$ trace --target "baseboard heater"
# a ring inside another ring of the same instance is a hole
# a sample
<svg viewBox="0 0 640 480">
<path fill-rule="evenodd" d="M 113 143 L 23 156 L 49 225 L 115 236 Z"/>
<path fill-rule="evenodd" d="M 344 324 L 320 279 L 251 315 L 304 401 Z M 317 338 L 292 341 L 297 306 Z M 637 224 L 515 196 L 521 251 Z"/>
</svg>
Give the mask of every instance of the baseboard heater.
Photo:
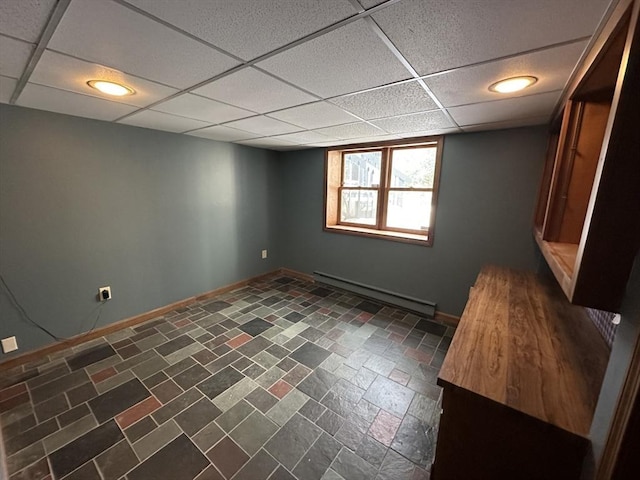
<svg viewBox="0 0 640 480">
<path fill-rule="evenodd" d="M 362 296 L 387 304 L 394 305 L 420 314 L 432 318 L 435 316 L 436 305 L 435 303 L 407 296 L 376 287 L 364 284 L 325 273 L 314 271 L 312 276 L 316 282 L 332 286 L 355 293 Z"/>
</svg>

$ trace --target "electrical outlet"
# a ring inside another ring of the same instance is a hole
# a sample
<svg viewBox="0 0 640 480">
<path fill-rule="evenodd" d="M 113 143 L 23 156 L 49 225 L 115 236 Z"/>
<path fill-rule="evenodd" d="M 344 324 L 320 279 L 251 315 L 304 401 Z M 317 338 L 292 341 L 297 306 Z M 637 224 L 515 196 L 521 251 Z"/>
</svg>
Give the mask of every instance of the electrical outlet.
<svg viewBox="0 0 640 480">
<path fill-rule="evenodd" d="M 262 259 L 266 259 L 267 257 L 267 250 L 265 249 L 263 250 L 262 251 Z"/>
<path fill-rule="evenodd" d="M 110 286 L 103 286 L 105 287 L 100 287 L 98 291 L 98 301 L 101 301 L 100 302 L 112 299 L 112 295 Z"/>
<path fill-rule="evenodd" d="M 11 337 L 9 337 L 1 340 L 2 348 L 2 349 L 4 353 L 8 353 L 14 351 L 18 349 L 17 341 L 15 336 Z"/>
</svg>

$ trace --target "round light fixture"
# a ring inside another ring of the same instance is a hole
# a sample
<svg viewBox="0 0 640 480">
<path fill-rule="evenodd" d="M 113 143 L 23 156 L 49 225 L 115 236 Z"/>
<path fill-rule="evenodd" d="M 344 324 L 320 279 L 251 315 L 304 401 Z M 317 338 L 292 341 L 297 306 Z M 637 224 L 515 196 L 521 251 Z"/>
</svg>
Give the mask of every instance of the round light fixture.
<svg viewBox="0 0 640 480">
<path fill-rule="evenodd" d="M 535 77 L 531 76 L 519 76 L 501 80 L 489 86 L 489 90 L 493 92 L 502 93 L 510 93 L 518 91 L 528 87 L 536 83 L 539 80 Z"/>
<path fill-rule="evenodd" d="M 113 82 L 101 80 L 91 80 L 87 82 L 89 86 L 105 94 L 115 96 L 119 96 L 132 95 L 136 91 L 129 87 Z"/>
</svg>

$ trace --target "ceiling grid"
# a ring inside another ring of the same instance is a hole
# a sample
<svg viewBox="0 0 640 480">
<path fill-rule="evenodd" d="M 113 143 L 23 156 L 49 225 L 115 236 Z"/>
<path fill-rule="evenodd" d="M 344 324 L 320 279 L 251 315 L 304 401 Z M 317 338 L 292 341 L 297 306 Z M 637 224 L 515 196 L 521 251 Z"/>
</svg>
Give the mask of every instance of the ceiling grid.
<svg viewBox="0 0 640 480">
<path fill-rule="evenodd" d="M 233 0 L 184 0 L 178 3 L 147 0 L 41 0 L 36 2 L 5 0 L 0 4 L 0 102 L 108 121 L 279 150 L 327 146 L 416 136 L 547 124 L 588 44 L 615 0 L 491 0 Z M 487 90 L 497 80 L 520 75 L 535 76 L 538 81 L 524 91 L 503 95 Z M 134 88 L 135 95 L 113 98 L 87 86 L 87 81 L 98 79 L 113 81 Z"/>
</svg>

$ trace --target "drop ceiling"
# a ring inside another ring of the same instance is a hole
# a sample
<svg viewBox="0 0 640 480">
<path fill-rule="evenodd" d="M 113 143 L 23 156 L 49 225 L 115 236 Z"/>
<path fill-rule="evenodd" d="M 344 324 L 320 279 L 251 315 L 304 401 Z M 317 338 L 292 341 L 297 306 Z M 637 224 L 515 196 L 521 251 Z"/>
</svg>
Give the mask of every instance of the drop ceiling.
<svg viewBox="0 0 640 480">
<path fill-rule="evenodd" d="M 548 123 L 562 91 L 609 8 L 609 0 L 109 0 L 1 0 L 0 5 L 0 102 L 26 107 L 271 149 L 285 150 Z M 497 80 L 518 75 L 534 75 L 539 82 L 523 91 L 504 96 L 487 90 Z M 135 95 L 112 98 L 86 86 L 89 79 L 113 80 L 134 88 Z"/>
</svg>

